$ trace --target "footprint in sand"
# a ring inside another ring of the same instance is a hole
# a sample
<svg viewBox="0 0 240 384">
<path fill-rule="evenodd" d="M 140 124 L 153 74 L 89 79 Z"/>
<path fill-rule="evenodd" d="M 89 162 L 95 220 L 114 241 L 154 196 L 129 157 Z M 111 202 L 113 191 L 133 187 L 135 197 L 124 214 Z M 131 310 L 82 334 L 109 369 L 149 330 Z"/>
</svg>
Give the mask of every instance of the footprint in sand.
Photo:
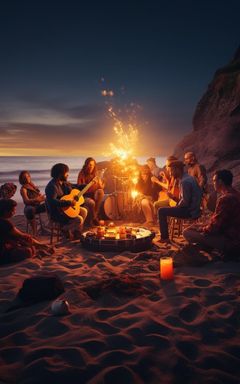
<svg viewBox="0 0 240 384">
<path fill-rule="evenodd" d="M 153 320 L 148 320 L 147 322 L 142 328 L 143 331 L 146 335 L 149 334 L 155 333 L 163 336 L 167 335 L 172 332 L 171 331 L 170 328 L 159 322 L 157 322 Z"/>
<path fill-rule="evenodd" d="M 179 316 L 182 320 L 189 323 L 194 321 L 197 317 L 201 311 L 201 307 L 198 303 L 194 302 L 192 302 L 192 303 L 186 306 L 180 311 Z"/>
<path fill-rule="evenodd" d="M 137 323 L 135 322 L 141 319 L 140 317 L 134 317 L 126 318 L 120 317 L 118 318 L 113 320 L 113 325 L 121 328 L 126 328 L 132 325 L 133 324 Z"/>
<path fill-rule="evenodd" d="M 94 356 L 95 357 L 101 354 L 105 351 L 107 347 L 105 342 L 98 340 L 91 340 L 81 343 L 81 348 L 83 348 L 90 356 Z"/>
<path fill-rule="evenodd" d="M 111 335 L 113 336 L 109 336 L 107 340 L 107 345 L 109 350 L 114 350 L 116 349 L 125 350 L 129 351 L 133 349 L 133 346 L 131 341 L 131 337 L 126 336 L 122 335 Z"/>
<path fill-rule="evenodd" d="M 205 279 L 196 279 L 195 281 L 194 279 L 194 283 L 196 286 L 203 287 L 207 287 L 211 285 L 211 282 L 209 280 Z"/>
<path fill-rule="evenodd" d="M 201 293 L 201 289 L 199 288 L 186 287 L 183 292 L 183 294 L 186 298 L 187 297 L 191 298 L 196 296 L 200 294 Z"/>
<path fill-rule="evenodd" d="M 240 353 L 240 346 L 238 345 L 234 345 L 226 348 L 226 352 L 230 354 L 238 359 L 239 359 Z"/>
<path fill-rule="evenodd" d="M 31 339 L 27 334 L 27 332 L 18 332 L 11 335 L 12 342 L 17 346 L 22 346 L 26 345 L 30 343 Z"/>
<path fill-rule="evenodd" d="M 194 360 L 198 357 L 199 353 L 199 352 L 198 348 L 194 342 L 188 341 L 181 341 L 176 344 L 177 349 L 188 359 L 190 360 Z"/>
<path fill-rule="evenodd" d="M 106 310 L 102 309 L 97 311 L 97 315 L 100 320 L 105 320 L 112 317 L 117 315 L 118 314 L 122 312 L 121 310 Z"/>
<path fill-rule="evenodd" d="M 226 303 L 222 303 L 217 306 L 217 312 L 221 317 L 225 318 L 229 318 L 233 313 L 233 308 L 230 304 Z"/>
<path fill-rule="evenodd" d="M 182 327 L 183 325 L 182 321 L 180 320 L 178 316 L 167 316 L 165 319 L 166 323 L 170 324 L 173 327 Z"/>
<path fill-rule="evenodd" d="M 167 338 L 162 336 L 155 333 L 147 335 L 138 343 L 138 345 L 143 346 L 150 346 L 156 350 L 157 351 L 162 351 L 166 352 L 169 347 L 170 347 L 170 343 L 168 339 Z"/>
<path fill-rule="evenodd" d="M 135 382 L 136 382 L 134 376 L 132 372 L 129 368 L 121 366 L 122 367 L 114 367 L 109 369 L 105 374 L 103 382 L 106 384 L 113 384 L 111 383 L 118 384 L 123 384 L 121 383 L 127 384 L 131 384 Z"/>
<path fill-rule="evenodd" d="M 6 348 L 1 351 L 1 356 L 2 360 L 9 364 L 15 363 L 23 359 L 23 352 L 22 348 L 18 347 L 9 347 L 11 348 Z"/>
<path fill-rule="evenodd" d="M 55 318 L 50 318 L 44 319 L 38 323 L 36 327 L 36 331 L 40 336 L 44 335 L 44 337 L 54 337 L 62 335 L 68 332 L 70 328 L 63 323 L 62 323 L 60 317 L 53 317 Z"/>
<path fill-rule="evenodd" d="M 131 354 L 125 351 L 116 350 L 114 351 L 108 351 L 99 357 L 101 366 L 104 367 L 114 366 L 121 365 L 125 365 L 125 363 L 131 360 Z M 125 383 L 124 381 L 121 383 Z"/>
<path fill-rule="evenodd" d="M 51 361 L 56 367 L 57 365 L 63 367 L 64 365 L 67 366 L 70 364 L 72 365 L 77 364 L 80 368 L 80 366 L 84 366 L 85 363 L 80 348 L 72 347 L 59 347 L 54 348 L 47 347 L 43 348 L 37 348 L 26 354 L 24 361 L 25 366 L 34 365 L 37 361 L 41 362 L 46 361 Z"/>
</svg>

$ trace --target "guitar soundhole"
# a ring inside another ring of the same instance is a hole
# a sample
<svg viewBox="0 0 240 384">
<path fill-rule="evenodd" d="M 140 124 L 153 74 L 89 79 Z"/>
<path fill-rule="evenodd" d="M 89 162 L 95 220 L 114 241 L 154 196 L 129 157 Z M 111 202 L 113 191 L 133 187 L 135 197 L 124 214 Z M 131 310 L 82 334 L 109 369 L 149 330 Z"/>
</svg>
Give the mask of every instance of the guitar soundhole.
<svg viewBox="0 0 240 384">
<path fill-rule="evenodd" d="M 78 201 L 79 199 L 78 195 L 77 197 L 76 195 L 74 198 L 75 201 Z"/>
</svg>

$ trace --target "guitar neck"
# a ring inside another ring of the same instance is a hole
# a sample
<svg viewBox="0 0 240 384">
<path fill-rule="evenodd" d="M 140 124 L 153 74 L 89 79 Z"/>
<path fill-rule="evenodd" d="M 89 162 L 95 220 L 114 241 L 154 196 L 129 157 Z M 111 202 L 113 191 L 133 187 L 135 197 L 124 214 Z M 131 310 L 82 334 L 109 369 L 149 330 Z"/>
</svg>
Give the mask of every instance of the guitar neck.
<svg viewBox="0 0 240 384">
<path fill-rule="evenodd" d="M 79 192 L 78 197 L 82 196 L 82 194 L 83 196 L 85 192 L 91 187 L 94 182 L 94 180 L 91 181 Z"/>
</svg>

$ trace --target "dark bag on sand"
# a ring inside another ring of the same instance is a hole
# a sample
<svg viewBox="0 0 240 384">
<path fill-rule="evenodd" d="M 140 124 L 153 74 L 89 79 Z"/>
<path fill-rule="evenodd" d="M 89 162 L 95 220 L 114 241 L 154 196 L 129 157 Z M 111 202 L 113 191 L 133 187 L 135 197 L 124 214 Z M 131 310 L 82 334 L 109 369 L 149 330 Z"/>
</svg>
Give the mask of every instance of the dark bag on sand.
<svg viewBox="0 0 240 384">
<path fill-rule="evenodd" d="M 41 301 L 54 299 L 64 292 L 64 288 L 63 283 L 57 275 L 53 274 L 43 274 L 45 275 L 40 275 L 33 277 L 24 280 L 22 288 L 18 291 L 18 297 L 24 302 L 33 304 Z"/>
</svg>

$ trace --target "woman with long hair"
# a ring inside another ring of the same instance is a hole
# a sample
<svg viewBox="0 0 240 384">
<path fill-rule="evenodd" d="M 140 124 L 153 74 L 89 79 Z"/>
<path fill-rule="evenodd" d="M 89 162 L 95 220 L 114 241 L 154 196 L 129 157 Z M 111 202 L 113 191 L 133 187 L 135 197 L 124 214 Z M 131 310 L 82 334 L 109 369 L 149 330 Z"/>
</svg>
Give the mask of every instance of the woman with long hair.
<svg viewBox="0 0 240 384">
<path fill-rule="evenodd" d="M 103 183 L 101 179 L 97 177 L 97 173 L 96 162 L 94 158 L 90 157 L 85 160 L 85 162 L 78 176 L 77 184 L 87 184 L 95 178 L 95 182 L 88 190 L 84 195 L 85 203 L 90 215 L 89 220 L 90 224 L 99 225 L 99 219 L 98 217 L 100 206 L 104 196 L 104 187 Z"/>
<path fill-rule="evenodd" d="M 153 204 L 156 199 L 158 194 L 159 188 L 156 184 L 152 183 L 151 179 L 152 175 L 151 171 L 147 164 L 145 165 L 140 167 L 139 179 L 136 185 L 136 190 L 140 193 L 138 197 L 137 198 L 137 202 L 139 205 L 144 216 L 145 220 L 144 225 L 153 225 L 154 223 L 154 213 Z"/>
</svg>

